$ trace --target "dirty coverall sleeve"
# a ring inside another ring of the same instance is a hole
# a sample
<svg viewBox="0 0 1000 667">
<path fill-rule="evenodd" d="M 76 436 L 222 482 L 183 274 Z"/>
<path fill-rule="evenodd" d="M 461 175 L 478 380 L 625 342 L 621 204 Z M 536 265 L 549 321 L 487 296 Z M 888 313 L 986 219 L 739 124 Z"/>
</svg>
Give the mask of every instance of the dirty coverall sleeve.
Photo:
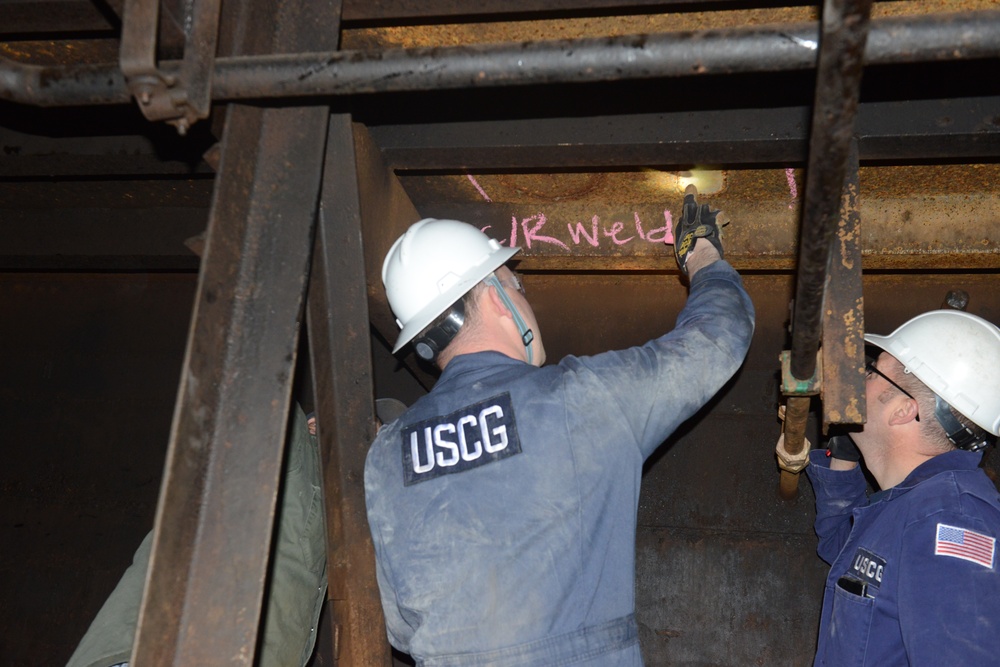
<svg viewBox="0 0 1000 667">
<path fill-rule="evenodd" d="M 305 664 L 311 655 L 315 642 L 315 629 L 326 592 L 325 529 L 318 448 L 315 437 L 309 434 L 303 411 L 295 405 L 289 435 L 291 443 L 285 462 L 275 549 L 271 562 L 269 594 L 264 614 L 263 637 L 259 664 L 268 667 L 280 667 Z M 142 542 L 128 568 L 92 623 L 68 663 L 66 667 L 107 667 L 127 662 L 130 658 L 151 549 L 152 537 L 151 531 Z"/>
<path fill-rule="evenodd" d="M 738 273 L 723 259 L 701 269 L 692 277 L 688 299 L 669 332 L 640 346 L 562 361 L 561 365 L 575 373 L 581 381 L 589 376 L 594 380 L 581 383 L 583 395 L 579 402 L 608 401 L 616 405 L 616 413 L 628 422 L 628 428 L 644 459 L 650 456 L 677 427 L 704 406 L 734 374 L 743 362 L 748 350 L 754 328 L 754 308 Z"/>
<path fill-rule="evenodd" d="M 835 471 L 830 469 L 829 460 L 824 450 L 816 449 L 809 453 L 810 463 L 805 470 L 814 490 L 816 501 L 815 531 L 819 539 L 817 554 L 831 566 L 846 543 L 852 527 L 851 520 L 853 509 L 867 503 L 867 485 L 860 466 L 846 471 Z"/>
</svg>

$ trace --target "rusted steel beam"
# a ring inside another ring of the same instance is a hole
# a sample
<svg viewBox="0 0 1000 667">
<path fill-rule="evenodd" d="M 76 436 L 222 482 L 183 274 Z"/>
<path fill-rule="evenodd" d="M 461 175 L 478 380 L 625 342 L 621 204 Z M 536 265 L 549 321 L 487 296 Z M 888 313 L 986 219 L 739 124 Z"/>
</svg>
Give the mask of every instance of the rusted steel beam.
<svg viewBox="0 0 1000 667">
<path fill-rule="evenodd" d="M 823 382 L 821 388 L 823 429 L 832 424 L 864 425 L 866 418 L 864 359 L 864 305 L 862 283 L 862 262 L 858 151 L 857 140 L 851 142 L 841 204 L 840 220 L 836 232 L 835 247 L 828 270 L 822 318 L 822 342 L 821 357 Z"/>
<path fill-rule="evenodd" d="M 518 20 L 525 20 L 534 15 L 550 16 L 556 13 L 563 16 L 575 13 L 590 16 L 602 11 L 610 14 L 622 9 L 645 8 L 650 11 L 682 7 L 686 5 L 704 4 L 704 0 L 496 0 L 471 2 L 467 0 L 426 0 L 416 3 L 411 0 L 348 0 L 343 7 L 344 22 L 352 21 L 361 22 L 424 19 L 460 18 L 464 20 L 516 15 Z M 76 33 L 86 30 L 110 30 L 112 26 L 103 19 L 95 6 L 104 2 L 121 13 L 122 0 L 58 0 L 41 2 L 37 0 L 4 0 L 0 5 L 0 34 L 43 34 Z M 719 8 L 743 8 L 746 4 L 744 0 L 716 0 L 713 4 Z M 790 1 L 787 5 L 794 6 L 801 3 Z"/>
<path fill-rule="evenodd" d="M 390 167 L 399 170 L 466 170 L 632 167 L 703 164 L 734 166 L 744 164 L 802 165 L 806 161 L 810 107 L 609 115 L 581 118 L 574 117 L 382 125 L 368 128 Z M 1000 155 L 1000 123 L 988 120 L 1000 114 L 1000 96 L 987 97 L 859 103 L 856 128 L 862 160 L 914 160 L 989 157 Z M 74 136 L 54 137 L 23 133 L 0 127 L 0 142 L 9 149 L 0 154 L 0 177 L 113 176 L 210 173 L 209 167 L 187 147 L 198 142 L 188 141 L 180 147 L 134 133 L 99 137 Z"/>
<path fill-rule="evenodd" d="M 684 5 L 703 4 L 703 0 L 494 0 L 480 1 L 458 0 L 424 0 L 418 3 L 406 0 L 347 0 L 344 4 L 344 21 L 390 21 L 396 19 L 416 19 L 436 17 L 487 18 L 493 16 L 518 14 L 517 19 L 522 20 L 533 14 L 567 14 L 578 13 L 590 16 L 597 12 L 641 8 L 651 11 L 658 9 L 675 9 Z M 716 0 L 715 6 L 724 9 L 728 7 L 739 8 L 747 6 L 743 0 Z M 790 1 L 789 5 L 799 4 Z"/>
<path fill-rule="evenodd" d="M 793 376 L 800 380 L 808 380 L 814 375 L 821 332 L 821 320 L 826 274 L 837 224 L 858 100 L 872 0 L 827 0 L 824 5 L 816 90 L 799 246 L 796 292 L 793 315 L 790 369 Z"/>
<path fill-rule="evenodd" d="M 117 17 L 108 15 L 100 10 L 97 3 L 90 0 L 59 0 L 43 2 L 36 0 L 4 0 L 0 5 L 0 35 L 30 36 L 37 39 L 41 36 L 68 35 L 79 35 L 89 33 L 111 33 L 118 25 Z"/>
<path fill-rule="evenodd" d="M 205 15 L 206 5 L 192 0 L 158 0 L 160 8 L 160 23 L 158 35 L 158 57 L 162 60 L 185 58 L 185 47 L 190 36 L 209 29 L 217 31 L 218 27 L 219 8 L 217 3 L 211 10 L 212 14 Z M 207 66 L 210 73 L 212 61 L 210 57 L 203 65 Z M 208 25 L 199 25 L 198 20 L 207 21 Z M 209 56 L 215 56 L 213 51 Z"/>
<path fill-rule="evenodd" d="M 297 344 L 298 323 L 306 281 L 328 115 L 324 107 L 265 109 L 238 105 L 229 110 L 205 251 L 157 513 L 151 561 L 132 663 L 139 665 L 253 665 L 269 552 Z M 317 20 L 314 3 L 303 0 L 240 5 L 247 28 L 235 46 L 239 53 L 336 48 L 337 14 Z M 313 29 L 300 31 L 297 23 Z"/>
<path fill-rule="evenodd" d="M 374 328 L 384 340 L 394 342 L 399 332 L 399 328 L 388 304 L 381 280 L 381 268 L 385 256 L 396 239 L 414 222 L 426 216 L 420 213 L 393 170 L 385 163 L 380 149 L 373 140 L 367 127 L 356 123 L 354 130 L 358 172 L 358 187 L 361 203 L 366 275 L 370 320 Z M 420 384 L 429 391 L 437 379 L 436 371 L 417 361 L 417 356 L 410 351 L 409 368 Z M 390 342 L 388 348 L 394 347 Z"/>
<path fill-rule="evenodd" d="M 320 441 L 324 462 L 324 489 L 327 524 L 328 579 L 338 663 L 341 667 L 363 667 L 392 664 L 391 651 L 387 641 L 375 571 L 374 551 L 366 516 L 363 477 L 367 449 L 376 435 L 368 306 L 358 184 L 358 163 L 350 116 L 333 114 L 330 121 L 319 216 L 308 299 L 308 325 Z"/>
<path fill-rule="evenodd" d="M 318 186 L 322 142 L 306 130 L 322 108 L 280 110 L 244 108 L 232 110 L 226 132 L 223 165 L 218 178 L 207 243 L 159 503 L 149 580 L 140 619 L 134 663 L 152 665 L 216 664 L 233 659 L 239 664 L 252 665 L 265 576 L 296 348 L 297 320 L 304 290 L 310 234 Z M 286 156 L 293 154 L 298 158 L 290 166 Z"/>
<path fill-rule="evenodd" d="M 813 386 L 821 395 L 824 434 L 829 423 L 861 425 L 865 422 L 864 327 L 859 201 L 859 168 L 857 139 L 849 141 L 846 175 L 842 190 L 840 217 L 836 239 L 838 247 L 831 260 L 826 280 L 822 319 L 821 369 Z M 805 435 L 811 399 L 808 395 L 789 393 L 785 380 L 795 384 L 794 378 L 783 376 L 783 387 L 788 395 L 783 426 L 785 452 L 795 461 L 808 445 Z M 779 494 L 786 500 L 794 499 L 798 492 L 799 466 L 780 466 Z M 783 374 L 790 369 L 783 363 Z"/>
<path fill-rule="evenodd" d="M 476 174 L 473 183 L 467 175 L 437 176 L 425 184 L 421 175 L 400 177 L 423 214 L 435 217 L 450 217 L 472 222 L 503 243 L 521 245 L 520 266 L 527 270 L 638 270 L 658 269 L 659 253 L 670 225 L 679 213 L 681 194 L 666 183 L 670 173 L 637 171 L 581 176 L 560 189 L 561 182 L 549 176 Z M 866 269 L 983 269 L 1000 267 L 1000 201 L 993 189 L 1000 172 L 994 165 L 941 166 L 873 167 L 861 169 L 861 186 L 866 196 L 859 209 L 866 222 L 861 238 Z M 768 170 L 727 170 L 725 191 L 703 198 L 714 208 L 722 209 L 733 222 L 725 228 L 726 259 L 746 270 L 794 270 L 802 179 L 800 170 Z M 949 223 L 959 208 L 967 211 L 960 226 Z"/>
<path fill-rule="evenodd" d="M 393 169 L 454 169 L 457 165 L 470 170 L 582 168 L 704 164 L 725 165 L 781 163 L 786 166 L 806 163 L 811 106 L 758 109 L 681 111 L 659 113 L 477 121 L 406 123 L 372 126 L 371 132 Z M 856 123 L 862 160 L 967 158 L 1000 155 L 1000 121 L 991 121 L 1000 114 L 1000 97 L 988 97 L 860 103 Z"/>
<path fill-rule="evenodd" d="M 399 201 L 411 196 L 406 219 L 390 217 L 390 210 L 366 231 L 373 293 L 382 293 L 378 267 L 392 240 L 421 215 L 469 220 L 504 242 L 522 245 L 521 267 L 536 270 L 616 271 L 656 269 L 668 217 L 676 220 L 682 195 L 655 182 L 664 172 L 636 171 L 572 175 L 567 181 L 549 174 L 475 174 L 475 182 L 492 200 L 486 201 L 466 174 L 424 176 L 412 173 L 391 179 Z M 183 245 L 183 240 L 204 228 L 211 192 L 211 180 L 172 181 L 167 179 L 107 182 L 50 180 L 0 184 L 0 207 L 5 233 L 0 235 L 0 265 L 15 268 L 94 268 L 106 261 L 109 268 L 172 268 L 191 269 L 197 260 Z M 858 205 L 865 222 L 861 237 L 866 270 L 1000 269 L 1000 201 L 994 186 L 1000 179 L 1000 164 L 936 165 L 862 167 L 860 178 L 865 200 Z M 743 270 L 794 270 L 800 200 L 802 177 L 800 169 L 727 170 L 725 191 L 706 197 L 706 202 L 726 212 L 733 222 L 725 228 L 726 258 Z M 387 310 L 372 315 L 394 334 L 396 325 Z M 953 224 L 956 209 L 964 212 L 962 225 Z M 370 151 L 379 152 L 369 137 Z"/>
<path fill-rule="evenodd" d="M 249 99 L 326 97 L 338 95 L 612 81 L 738 73 L 807 70 L 816 67 L 819 30 L 814 23 L 773 26 L 754 26 L 722 30 L 509 44 L 385 50 L 380 52 L 348 51 L 217 59 L 213 79 L 213 101 L 232 101 Z M 984 11 L 914 17 L 894 17 L 875 21 L 867 49 L 857 54 L 867 65 L 988 58 L 1000 54 L 1000 11 Z M 130 99 L 122 76 L 115 65 L 52 67 L 25 65 L 0 58 L 0 98 L 40 106 L 62 106 L 123 103 Z M 175 73 L 179 65 L 174 61 L 159 65 L 164 74 Z"/>
</svg>

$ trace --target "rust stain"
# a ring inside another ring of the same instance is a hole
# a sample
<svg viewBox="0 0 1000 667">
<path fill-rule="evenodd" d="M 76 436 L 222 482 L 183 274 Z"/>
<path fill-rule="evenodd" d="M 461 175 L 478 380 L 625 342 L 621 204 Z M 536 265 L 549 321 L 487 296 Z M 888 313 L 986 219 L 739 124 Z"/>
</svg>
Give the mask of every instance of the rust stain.
<svg viewBox="0 0 1000 667">
<path fill-rule="evenodd" d="M 839 422 L 840 423 L 860 424 L 865 422 L 864 418 L 858 407 L 858 397 L 852 397 L 845 409 L 847 419 Z"/>
<path fill-rule="evenodd" d="M 406 48 L 607 37 L 641 34 L 651 34 L 817 21 L 819 16 L 819 6 L 774 7 L 705 12 L 691 12 L 684 9 L 654 13 L 618 16 L 583 17 L 501 22 L 487 22 L 355 28 L 342 31 L 342 49 Z M 878 3 L 872 8 L 872 17 L 907 16 L 996 8 L 996 0 L 903 0 L 898 2 Z"/>
<path fill-rule="evenodd" d="M 684 635 L 683 631 L 664 629 L 660 630 L 656 630 L 656 635 L 668 638 L 676 638 L 680 637 Z"/>
</svg>

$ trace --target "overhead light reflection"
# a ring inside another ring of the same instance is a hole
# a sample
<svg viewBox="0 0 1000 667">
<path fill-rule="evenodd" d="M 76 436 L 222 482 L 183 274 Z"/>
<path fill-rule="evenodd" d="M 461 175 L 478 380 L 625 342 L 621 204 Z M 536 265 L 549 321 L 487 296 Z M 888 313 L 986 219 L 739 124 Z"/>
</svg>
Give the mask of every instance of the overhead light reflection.
<svg viewBox="0 0 1000 667">
<path fill-rule="evenodd" d="M 687 186 L 693 184 L 697 189 L 699 194 L 710 195 L 717 194 L 723 191 L 726 185 L 726 175 L 724 171 L 718 170 L 693 169 L 688 171 L 671 172 L 651 171 L 650 180 L 657 189 L 684 193 Z"/>
</svg>

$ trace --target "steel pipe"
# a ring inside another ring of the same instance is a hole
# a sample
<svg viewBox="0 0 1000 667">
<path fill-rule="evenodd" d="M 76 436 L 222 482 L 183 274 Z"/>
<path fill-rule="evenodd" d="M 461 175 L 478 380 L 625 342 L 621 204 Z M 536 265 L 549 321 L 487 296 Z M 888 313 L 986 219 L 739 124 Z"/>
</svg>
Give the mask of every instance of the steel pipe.
<svg viewBox="0 0 1000 667">
<path fill-rule="evenodd" d="M 817 364 L 816 358 L 822 336 L 822 317 L 828 271 L 835 233 L 840 221 L 841 204 L 849 163 L 856 168 L 857 142 L 853 140 L 854 122 L 860 95 L 860 86 L 866 42 L 868 38 L 872 0 L 826 0 L 823 11 L 823 33 L 818 65 L 816 93 L 811 126 L 805 197 L 803 207 L 789 365 L 790 375 L 806 384 L 815 383 Z M 807 395 L 789 396 L 784 424 L 786 453 L 794 457 L 802 454 L 806 446 L 804 435 L 810 399 Z M 779 490 L 783 498 L 792 498 L 797 492 L 798 472 L 782 469 Z"/>
<path fill-rule="evenodd" d="M 811 401 L 810 397 L 792 396 L 786 400 L 786 410 L 783 425 L 783 432 L 785 439 L 785 449 L 789 454 L 798 455 L 807 444 L 805 435 Z M 779 496 L 786 500 L 793 500 L 798 495 L 798 487 L 799 473 L 781 469 L 779 473 Z"/>
<path fill-rule="evenodd" d="M 606 81 L 716 74 L 801 70 L 817 67 L 819 23 L 796 24 L 605 38 L 437 48 L 396 49 L 377 52 L 353 51 L 220 58 L 215 63 L 212 94 L 214 102 L 274 98 L 299 98 L 412 91 Z M 970 59 L 1000 56 L 1000 11 L 985 11 L 889 18 L 873 21 L 862 61 L 867 65 Z M 64 106 L 124 103 L 130 98 L 117 64 L 49 67 L 0 60 L 0 98 L 40 106 Z M 178 71 L 180 62 L 161 62 L 161 70 L 167 74 Z"/>
</svg>

